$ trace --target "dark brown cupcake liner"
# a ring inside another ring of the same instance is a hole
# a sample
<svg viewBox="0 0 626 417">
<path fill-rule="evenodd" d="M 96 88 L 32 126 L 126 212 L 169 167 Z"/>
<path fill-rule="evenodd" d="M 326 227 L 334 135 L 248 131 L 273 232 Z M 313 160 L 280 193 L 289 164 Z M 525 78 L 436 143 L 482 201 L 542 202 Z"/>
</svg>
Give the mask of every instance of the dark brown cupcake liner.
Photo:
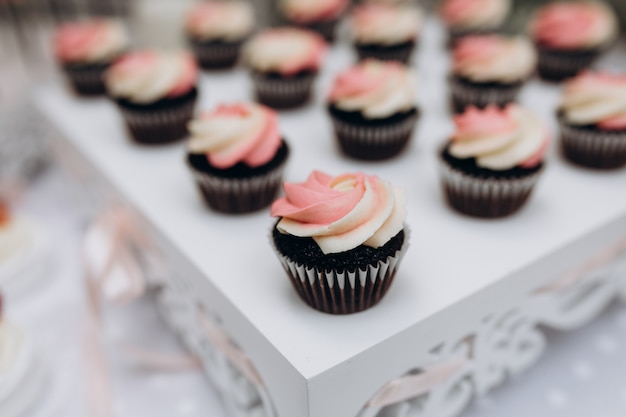
<svg viewBox="0 0 626 417">
<path fill-rule="evenodd" d="M 200 66 L 206 69 L 224 69 L 234 67 L 238 60 L 240 51 L 243 41 L 233 42 L 204 42 L 190 38 L 189 43 L 194 54 Z"/>
<path fill-rule="evenodd" d="M 601 52 L 600 50 L 578 51 L 555 50 L 544 48 L 538 45 L 537 49 L 538 53 L 538 73 L 542 79 L 549 81 L 558 82 L 574 76 L 583 70 L 590 67 L 599 56 Z"/>
<path fill-rule="evenodd" d="M 267 207 L 273 202 L 280 189 L 287 158 L 281 164 L 267 173 L 247 178 L 227 178 L 200 171 L 191 167 L 192 172 L 198 187 L 206 203 L 213 209 L 220 212 L 232 214 L 239 214 L 257 211 Z"/>
<path fill-rule="evenodd" d="M 614 169 L 622 167 L 626 165 L 626 131 L 610 131 L 596 130 L 574 126 L 569 124 L 561 117 L 559 117 L 560 130 L 561 136 L 561 145 L 564 156 L 573 163 L 590 168 L 603 169 Z"/>
<path fill-rule="evenodd" d="M 69 82 L 77 94 L 84 96 L 93 96 L 104 95 L 106 92 L 106 87 L 104 83 L 103 76 L 108 65 L 90 65 L 88 66 L 64 66 L 63 69 Z"/>
<path fill-rule="evenodd" d="M 383 261 L 368 265 L 364 269 L 344 270 L 327 270 L 314 267 L 307 267 L 290 259 L 274 248 L 283 267 L 296 291 L 303 301 L 311 307 L 322 312 L 339 315 L 356 313 L 373 307 L 384 297 L 393 281 L 399 264 L 406 252 L 409 235 L 408 230 L 405 226 L 405 237 L 401 248 Z"/>
<path fill-rule="evenodd" d="M 274 77 L 252 71 L 252 77 L 255 87 L 257 98 L 259 102 L 273 108 L 280 109 L 284 109 L 296 107 L 303 105 L 310 99 L 312 86 L 317 73 L 304 74 L 291 77 Z"/>
<path fill-rule="evenodd" d="M 135 141 L 142 144 L 162 144 L 174 142 L 185 138 L 188 134 L 187 124 L 192 117 L 196 100 L 196 94 L 189 98 L 189 99 L 177 104 L 163 108 L 151 109 L 138 109 L 129 107 L 122 104 L 118 103 L 130 133 Z"/>
<path fill-rule="evenodd" d="M 418 117 L 417 112 L 393 123 L 382 125 L 362 125 L 348 122 L 333 116 L 332 119 L 337 139 L 341 149 L 345 154 L 354 158 L 365 160 L 382 160 L 390 158 L 399 154 L 407 145 L 412 136 Z"/>
<path fill-rule="evenodd" d="M 540 170 L 522 177 L 504 178 L 486 178 L 473 176 L 453 168 L 445 161 L 441 161 L 441 181 L 446 199 L 451 207 L 464 214 L 477 217 L 488 218 L 495 218 L 507 216 L 519 210 L 528 199 L 541 174 Z"/>
<path fill-rule="evenodd" d="M 355 46 L 359 60 L 371 59 L 375 59 L 383 61 L 397 61 L 405 64 L 409 64 L 410 59 L 416 45 L 416 42 L 408 42 L 401 45 L 395 46 L 376 46 L 357 44 Z"/>
<path fill-rule="evenodd" d="M 461 113 L 469 106 L 474 106 L 480 108 L 484 108 L 492 104 L 501 107 L 515 101 L 523 84 L 521 81 L 510 85 L 484 86 L 479 84 L 473 85 L 462 81 L 454 77 L 450 77 L 449 82 L 453 106 L 456 113 Z"/>
</svg>

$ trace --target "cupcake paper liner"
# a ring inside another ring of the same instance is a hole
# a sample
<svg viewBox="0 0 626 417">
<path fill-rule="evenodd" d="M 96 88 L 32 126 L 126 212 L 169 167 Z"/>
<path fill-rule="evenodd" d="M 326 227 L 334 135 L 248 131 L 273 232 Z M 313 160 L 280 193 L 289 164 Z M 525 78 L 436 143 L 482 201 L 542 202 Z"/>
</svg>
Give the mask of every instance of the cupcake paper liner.
<svg viewBox="0 0 626 417">
<path fill-rule="evenodd" d="M 247 178 L 225 178 L 203 172 L 191 167 L 192 172 L 198 187 L 207 204 L 216 211 L 226 213 L 237 214 L 257 211 L 270 205 L 279 191 L 287 158 L 280 165 L 265 174 Z"/>
<path fill-rule="evenodd" d="M 230 43 L 226 42 L 204 42 L 196 40 L 190 40 L 189 43 L 198 62 L 202 68 L 209 69 L 223 69 L 233 67 L 236 63 L 239 57 L 239 53 L 243 42 L 234 42 Z"/>
<path fill-rule="evenodd" d="M 559 51 L 538 47 L 538 72 L 541 78 L 548 81 L 560 81 L 574 76 L 583 70 L 591 66 L 594 61 L 600 56 L 600 50 L 584 51 Z"/>
<path fill-rule="evenodd" d="M 79 67 L 65 66 L 64 69 L 66 76 L 77 94 L 84 96 L 94 96 L 106 94 L 106 87 L 103 80 L 103 75 L 107 67 L 106 65 L 93 65 L 91 66 L 84 66 Z"/>
<path fill-rule="evenodd" d="M 443 160 L 441 164 L 441 179 L 446 199 L 453 208 L 460 212 L 471 216 L 487 218 L 494 218 L 507 216 L 519 210 L 528 199 L 541 174 L 541 170 L 523 177 L 503 178 L 483 178 L 470 175 L 453 168 Z"/>
<path fill-rule="evenodd" d="M 450 86 L 454 111 L 458 113 L 463 112 L 466 107 L 471 106 L 475 106 L 480 108 L 484 108 L 491 104 L 502 107 L 509 103 L 514 102 L 523 84 L 517 83 L 509 85 L 493 86 L 470 85 L 459 80 L 454 77 L 450 77 Z"/>
<path fill-rule="evenodd" d="M 312 73 L 301 76 L 274 78 L 261 73 L 252 72 L 252 76 L 255 86 L 257 97 L 261 103 L 273 108 L 282 109 L 296 107 L 304 104 L 310 99 L 312 86 L 315 79 L 316 74 Z"/>
<path fill-rule="evenodd" d="M 192 118 L 196 99 L 196 95 L 181 103 L 169 107 L 156 109 L 136 109 L 120 104 L 119 105 L 125 119 L 128 128 L 135 141 L 142 144 L 162 144 L 176 141 L 182 139 L 188 135 L 187 125 L 188 121 Z"/>
<path fill-rule="evenodd" d="M 358 159 L 369 160 L 381 160 L 393 157 L 398 154 L 404 149 L 411 138 L 418 117 L 416 113 L 391 124 L 378 126 L 364 125 L 360 125 L 344 121 L 337 117 L 332 117 L 336 135 L 339 144 L 343 152 L 347 155 Z"/>
<path fill-rule="evenodd" d="M 272 244 L 284 269 L 296 291 L 303 301 L 314 309 L 327 313 L 339 315 L 356 313 L 372 307 L 378 303 L 387 292 L 393 281 L 399 264 L 407 250 L 409 234 L 408 230 L 405 226 L 405 237 L 401 248 L 394 255 L 370 265 L 352 270 L 328 270 L 315 267 L 308 267 L 292 260 L 278 251 L 275 246 L 271 237 Z"/>
<path fill-rule="evenodd" d="M 356 50 L 360 61 L 371 58 L 383 61 L 398 61 L 405 64 L 409 63 L 413 51 L 416 45 L 415 42 L 408 42 L 399 46 L 379 47 L 374 47 L 367 45 L 362 45 L 356 44 Z"/>
<path fill-rule="evenodd" d="M 613 131 L 591 130 L 570 125 L 559 116 L 562 149 L 566 158 L 572 162 L 582 166 L 600 169 L 612 169 L 621 167 L 626 165 L 626 131 Z"/>
</svg>

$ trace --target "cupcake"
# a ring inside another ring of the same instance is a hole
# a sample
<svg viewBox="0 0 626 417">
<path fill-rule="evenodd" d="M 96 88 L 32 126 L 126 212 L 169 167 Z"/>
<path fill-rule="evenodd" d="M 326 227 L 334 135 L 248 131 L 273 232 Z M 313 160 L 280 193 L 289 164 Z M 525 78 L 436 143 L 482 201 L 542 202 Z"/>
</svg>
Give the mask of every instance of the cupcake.
<svg viewBox="0 0 626 417">
<path fill-rule="evenodd" d="M 128 53 L 115 63 L 106 73 L 106 82 L 109 94 L 115 100 L 123 115 L 132 137 L 140 144 L 158 144 L 171 142 L 181 139 L 187 135 L 186 123 L 191 119 L 198 92 L 196 87 L 197 65 L 192 55 L 186 52 L 158 52 L 150 50 Z"/>
<path fill-rule="evenodd" d="M 617 35 L 617 22 L 614 12 L 603 3 L 592 1 L 587 2 L 577 1 L 575 2 L 557 2 L 546 5 L 535 14 L 530 26 L 530 32 L 538 51 L 539 56 L 538 69 L 540 76 L 546 80 L 559 81 L 573 76 L 582 70 L 590 67 L 594 60 L 610 45 Z"/>
<path fill-rule="evenodd" d="M 210 69 L 228 68 L 235 65 L 242 45 L 254 30 L 255 24 L 254 12 L 250 3 L 236 0 L 234 1 L 219 1 L 199 3 L 188 12 L 185 23 L 185 30 L 188 41 L 199 63 L 203 68 Z"/>
<path fill-rule="evenodd" d="M 398 61 L 407 64 L 415 47 L 422 24 L 422 15 L 419 9 L 409 5 L 399 5 L 371 3 L 359 6 L 352 12 L 350 24 L 353 40 L 360 60 L 371 58 L 388 61 Z"/>
<path fill-rule="evenodd" d="M 565 84 L 562 102 L 558 111 L 561 136 L 561 143 L 564 155 L 571 161 L 582 166 L 605 169 L 616 168 L 626 165 L 626 74 L 617 75 L 600 72 L 584 72 Z"/>
<path fill-rule="evenodd" d="M 343 152 L 347 155 L 358 159 L 371 160 L 380 160 L 389 158 L 398 154 L 405 148 L 411 137 L 419 114 L 415 102 L 416 82 L 409 69 L 399 62 L 387 62 L 372 60 L 366 60 L 338 75 L 332 87 L 329 97 L 328 109 L 332 119 L 337 140 Z"/>
<path fill-rule="evenodd" d="M 81 95 L 87 96 L 104 94 L 106 90 L 103 77 L 105 71 L 117 57 L 121 55 L 128 47 L 128 38 L 126 32 L 120 23 L 110 20 L 99 19 L 95 20 L 65 24 L 57 28 L 54 37 L 54 48 L 56 59 L 64 71 L 65 75 L 76 92 Z"/>
<path fill-rule="evenodd" d="M 380 301 L 391 285 L 399 263 L 408 245 L 408 236 L 404 226 L 406 214 L 404 194 L 376 176 L 354 173 L 333 177 L 315 170 L 304 183 L 284 183 L 285 196 L 272 203 L 271 215 L 279 219 L 272 231 L 271 240 L 282 265 L 299 296 L 310 306 L 320 311 L 332 314 L 350 314 L 370 308 Z"/>
<path fill-rule="evenodd" d="M 270 205 L 278 192 L 284 169 L 289 153 L 287 143 L 281 138 L 276 112 L 264 106 L 250 103 L 244 104 L 221 105 L 212 112 L 204 113 L 189 123 L 190 138 L 188 149 L 187 162 L 196 180 L 198 187 L 208 206 L 220 212 L 237 214 L 257 211 Z"/>
<path fill-rule="evenodd" d="M 245 49 L 246 61 L 251 71 L 258 101 L 268 106 L 280 109 L 297 107 L 303 105 L 310 99 L 312 86 L 317 75 L 326 51 L 326 44 L 323 38 L 314 32 L 302 29 L 284 27 L 265 30 L 257 35 L 247 44 Z"/>
<path fill-rule="evenodd" d="M 347 8 L 349 4 L 349 0 L 279 0 L 279 6 L 282 13 L 289 24 L 312 30 L 318 33 L 330 42 L 334 40 L 336 26 L 341 16 Z"/>
<path fill-rule="evenodd" d="M 511 7 L 511 0 L 444 0 L 441 5 L 439 13 L 448 30 L 451 46 L 462 36 L 473 35 L 488 34 L 498 32 L 509 15 Z"/>
<path fill-rule="evenodd" d="M 530 195 L 544 166 L 543 159 L 549 144 L 549 133 L 543 123 L 532 113 L 514 104 L 502 109 L 492 105 L 482 110 L 470 106 L 463 114 L 455 117 L 456 131 L 441 152 L 441 174 L 444 193 L 450 206 L 462 213 L 473 216 L 488 218 L 502 217 L 513 213 L 522 207 Z"/>
<path fill-rule="evenodd" d="M 450 86 L 454 108 L 458 113 L 470 105 L 483 108 L 491 104 L 502 106 L 514 101 L 524 82 L 531 77 L 535 70 L 537 60 L 535 51 L 531 43 L 522 37 L 505 37 L 497 35 L 476 35 L 463 37 L 455 44 L 453 52 L 453 67 L 450 79 Z"/>
</svg>

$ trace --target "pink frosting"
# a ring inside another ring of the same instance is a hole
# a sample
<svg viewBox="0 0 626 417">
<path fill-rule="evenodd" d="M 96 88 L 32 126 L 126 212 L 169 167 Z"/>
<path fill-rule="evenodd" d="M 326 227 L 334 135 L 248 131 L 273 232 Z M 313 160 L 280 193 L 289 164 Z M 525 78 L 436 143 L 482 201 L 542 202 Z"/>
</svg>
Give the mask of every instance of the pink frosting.
<svg viewBox="0 0 626 417">
<path fill-rule="evenodd" d="M 534 39 L 541 44 L 558 49 L 574 49 L 580 47 L 588 46 L 589 40 L 597 34 L 598 30 L 612 23 L 608 15 L 608 19 L 605 10 L 596 4 L 585 2 L 560 2 L 550 4 L 542 8 L 535 16 L 531 24 L 531 32 Z"/>
<path fill-rule="evenodd" d="M 477 62 L 483 61 L 493 56 L 501 51 L 501 39 L 495 35 L 485 35 L 481 36 L 468 36 L 461 39 L 455 43 L 453 54 L 454 67 L 455 71 L 466 67 L 469 65 L 473 65 Z"/>
<path fill-rule="evenodd" d="M 285 197 L 276 200 L 271 206 L 271 215 L 275 217 L 283 217 L 298 221 L 313 228 L 333 223 L 341 219 L 354 209 L 358 202 L 362 199 L 365 192 L 365 185 L 366 181 L 378 182 L 376 177 L 369 177 L 363 173 L 347 174 L 337 177 L 332 177 L 320 171 L 313 171 L 304 183 L 284 183 Z M 344 191 L 333 189 L 333 185 L 338 183 L 351 177 L 355 182 L 355 186 L 348 191 Z"/>
<path fill-rule="evenodd" d="M 445 22 L 449 25 L 454 25 L 464 21 L 466 17 L 466 15 L 475 13 L 476 9 L 481 7 L 483 2 L 482 0 L 446 0 L 441 9 L 441 14 Z"/>
<path fill-rule="evenodd" d="M 462 140 L 468 138 L 490 134 L 505 133 L 514 131 L 517 127 L 517 123 L 512 113 L 513 107 L 509 106 L 503 109 L 496 106 L 489 106 L 482 110 L 471 106 L 463 113 L 454 117 L 454 121 L 456 128 L 456 132 L 452 139 L 454 141 Z"/>
<path fill-rule="evenodd" d="M 336 78 L 329 96 L 329 101 L 335 101 L 342 98 L 365 95 L 375 90 L 385 83 L 388 77 L 392 76 L 405 69 L 400 63 L 394 62 L 386 63 L 384 71 L 377 72 L 368 71 L 365 62 L 358 65 L 354 66 L 339 74 Z"/>
<path fill-rule="evenodd" d="M 616 74 L 605 72 L 600 72 L 584 71 L 566 84 L 566 90 L 576 91 L 579 90 L 589 90 L 593 91 L 599 89 L 613 86 L 622 88 L 626 87 L 626 75 L 622 74 Z M 603 130 L 626 130 L 626 115 L 615 115 L 617 116 L 608 117 L 596 123 L 597 127 Z"/>
<path fill-rule="evenodd" d="M 56 57 L 61 61 L 70 62 L 82 61 L 88 56 L 95 46 L 96 48 L 99 42 L 103 41 L 111 27 L 111 23 L 105 20 L 95 20 L 86 22 L 68 23 L 57 28 L 54 39 L 54 48 Z"/>
<path fill-rule="evenodd" d="M 316 7 L 291 7 L 288 5 L 293 2 L 286 2 L 287 4 L 284 8 L 284 12 L 289 19 L 297 23 L 303 24 L 321 21 L 326 21 L 334 19 L 340 16 L 345 11 L 349 4 L 349 0 L 329 0 L 321 1 L 319 0 L 314 3 L 309 2 Z M 297 1 L 292 3 L 297 3 Z"/>
<path fill-rule="evenodd" d="M 610 117 L 599 122 L 597 125 L 600 129 L 605 130 L 618 130 L 616 131 L 626 130 L 626 115 L 622 115 L 618 116 Z"/>
<path fill-rule="evenodd" d="M 254 105 L 262 110 L 264 119 L 262 128 L 254 132 L 252 136 L 243 140 L 234 140 L 231 146 L 224 146 L 220 151 L 207 153 L 208 160 L 215 167 L 223 169 L 231 167 L 242 161 L 250 167 L 257 167 L 268 163 L 276 154 L 282 143 L 276 112 L 264 106 Z M 241 104 L 220 105 L 215 111 L 203 114 L 200 120 L 222 119 L 243 120 L 251 115 L 250 105 Z"/>
</svg>

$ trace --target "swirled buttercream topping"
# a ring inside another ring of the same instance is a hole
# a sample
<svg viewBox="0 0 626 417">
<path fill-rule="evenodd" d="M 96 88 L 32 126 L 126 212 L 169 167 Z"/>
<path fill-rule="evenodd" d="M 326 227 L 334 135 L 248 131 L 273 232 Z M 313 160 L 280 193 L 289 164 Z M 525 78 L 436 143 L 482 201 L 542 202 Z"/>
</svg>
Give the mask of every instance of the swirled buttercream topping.
<svg viewBox="0 0 626 417">
<path fill-rule="evenodd" d="M 351 17 L 351 27 L 354 40 L 358 43 L 364 44 L 387 45 L 391 45 L 398 44 L 414 40 L 418 37 L 422 24 L 422 14 L 419 9 L 407 5 L 375 4 L 371 3 L 356 7 Z"/>
<path fill-rule="evenodd" d="M 285 197 L 279 199 L 274 202 L 271 209 L 271 216 L 282 218 L 277 225 L 278 230 L 283 233 L 301 237 L 312 237 L 324 254 L 344 252 L 362 245 L 377 248 L 382 246 L 403 229 L 406 216 L 405 200 L 403 192 L 375 176 L 369 176 L 362 173 L 354 173 L 333 177 L 319 171 L 315 171 L 302 183 L 284 183 Z"/>
<path fill-rule="evenodd" d="M 0 224 L 0 263 L 5 262 L 15 255 L 27 249 L 32 242 L 33 238 L 33 231 L 27 222 L 22 219 L 16 218 L 11 218 Z"/>
<path fill-rule="evenodd" d="M 584 72 L 565 84 L 561 106 L 565 119 L 573 125 L 594 125 L 603 130 L 626 130 L 626 75 L 620 75 L 598 72 Z"/>
<path fill-rule="evenodd" d="M 263 72 L 275 72 L 285 75 L 291 75 L 308 70 L 317 71 L 321 65 L 326 49 L 326 44 L 323 38 L 316 33 L 308 30 L 284 27 L 284 28 L 268 29 L 254 37 L 245 47 L 245 58 L 251 68 Z"/>
<path fill-rule="evenodd" d="M 493 29 L 500 26 L 508 16 L 511 6 L 510 0 L 445 0 L 440 9 L 440 14 L 448 27 L 469 30 Z"/>
<path fill-rule="evenodd" d="M 532 74 L 536 66 L 537 59 L 535 50 L 532 44 L 522 37 L 513 37 L 509 38 L 496 35 L 485 35 L 481 36 L 468 36 L 461 39 L 455 44 L 453 54 L 453 73 L 475 82 L 498 82 L 509 83 L 526 79 Z"/>
<path fill-rule="evenodd" d="M 172 98 L 186 94 L 195 87 L 198 71 L 196 62 L 192 55 L 186 52 L 159 52 L 148 50 L 126 54 L 107 71 L 105 78 L 107 87 L 112 96 L 126 99 L 137 104 L 148 104 L 163 98 Z"/>
<path fill-rule="evenodd" d="M 602 3 L 593 1 L 581 2 L 557 2 L 548 4 L 539 10 L 534 17 L 531 23 L 530 29 L 533 39 L 540 44 L 550 48 L 559 49 L 587 49 L 605 45 L 613 40 L 617 34 L 617 21 L 614 13 L 609 7 Z"/>
<path fill-rule="evenodd" d="M 290 20 L 294 22 L 304 24 L 308 23 L 333 20 L 339 17 L 346 9 L 349 4 L 349 0 L 281 0 L 279 4 L 284 15 Z"/>
<path fill-rule="evenodd" d="M 110 20 L 101 19 L 96 20 L 65 24 L 56 29 L 54 40 L 54 47 L 56 56 L 61 62 L 72 63 L 101 63 L 110 61 L 119 55 L 127 48 L 129 43 L 126 31 L 120 23 Z"/>
<path fill-rule="evenodd" d="M 278 126 L 278 118 L 276 112 L 266 107 L 256 104 L 234 104 L 232 105 L 222 105 L 212 112 L 204 113 L 197 119 L 190 122 L 189 127 L 191 138 L 189 144 L 189 151 L 193 153 L 204 153 L 212 165 L 218 168 L 225 169 L 231 167 L 240 162 L 252 167 L 256 167 L 266 164 L 274 157 L 282 142 Z"/>
<path fill-rule="evenodd" d="M 516 105 L 510 105 L 503 109 L 494 106 L 490 106 L 482 110 L 471 106 L 462 114 L 454 118 L 456 129 L 448 152 L 453 156 L 460 159 L 475 158 L 477 166 L 498 171 L 511 169 L 515 167 L 530 168 L 538 165 L 542 161 L 549 144 L 549 134 L 545 125 L 532 113 Z"/>
<path fill-rule="evenodd" d="M 337 75 L 328 100 L 341 110 L 350 111 L 360 111 L 364 117 L 374 119 L 387 117 L 397 113 L 407 111 L 415 107 L 415 99 L 416 81 L 408 68 L 402 64 L 395 62 L 385 62 L 373 60 L 367 60 Z"/>
<path fill-rule="evenodd" d="M 237 41 L 243 39 L 253 31 L 255 24 L 254 12 L 250 3 L 242 1 L 217 1 L 200 3 L 193 7 L 187 14 L 185 24 L 185 28 L 188 34 L 194 38 L 202 40 L 214 40 Z"/>
</svg>

